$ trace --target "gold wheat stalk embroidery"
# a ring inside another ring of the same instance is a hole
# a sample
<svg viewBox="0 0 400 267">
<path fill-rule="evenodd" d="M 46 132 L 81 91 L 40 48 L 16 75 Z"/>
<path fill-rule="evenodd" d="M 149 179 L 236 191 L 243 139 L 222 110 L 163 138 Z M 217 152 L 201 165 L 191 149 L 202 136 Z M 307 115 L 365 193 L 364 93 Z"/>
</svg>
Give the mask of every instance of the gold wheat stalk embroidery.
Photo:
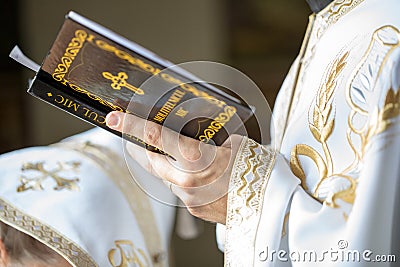
<svg viewBox="0 0 400 267">
<path fill-rule="evenodd" d="M 317 194 L 319 187 L 323 181 L 327 177 L 331 176 L 333 172 L 333 162 L 331 154 L 328 146 L 327 141 L 333 131 L 335 120 L 334 118 L 330 119 L 332 111 L 333 105 L 332 99 L 337 85 L 336 80 L 339 75 L 347 64 L 346 60 L 350 52 L 346 52 L 343 56 L 335 60 L 334 62 L 326 83 L 319 91 L 313 113 L 313 124 L 309 124 L 309 127 L 314 137 L 317 141 L 321 143 L 326 159 L 327 168 L 327 172 L 326 176 L 321 178 L 315 189 L 314 197 Z"/>
<path fill-rule="evenodd" d="M 332 101 L 337 84 L 337 79 L 339 75 L 343 70 L 347 64 L 346 60 L 348 57 L 349 53 L 348 51 L 334 61 L 328 73 L 326 82 L 319 88 L 313 108 L 312 113 L 312 118 L 309 124 L 309 128 L 313 136 L 321 145 L 324 152 L 325 159 L 313 148 L 304 144 L 298 144 L 292 149 L 290 163 L 291 170 L 301 181 L 303 188 L 307 190 L 305 174 L 299 159 L 300 154 L 309 157 L 316 164 L 319 171 L 319 181 L 315 188 L 313 196 L 316 198 L 318 194 L 318 190 L 320 186 L 325 179 L 333 174 L 333 163 L 332 158 L 327 141 L 333 132 L 335 121 L 332 117 L 333 101 Z"/>
<path fill-rule="evenodd" d="M 372 118 L 367 131 L 364 138 L 365 142 L 364 147 L 365 148 L 374 136 L 379 134 L 385 131 L 392 126 L 394 122 L 393 119 L 400 115 L 400 88 L 395 92 L 392 88 L 388 90 L 385 98 L 385 102 L 383 107 L 380 111 L 377 107 L 372 114 Z M 365 153 L 364 150 L 361 152 Z"/>
<path fill-rule="evenodd" d="M 363 58 L 362 63 L 352 77 L 346 91 L 346 98 L 351 110 L 347 120 L 348 126 L 346 137 L 351 150 L 354 154 L 354 159 L 350 165 L 340 172 L 333 173 L 333 163 L 327 142 L 333 130 L 335 121 L 329 120 L 332 112 L 332 105 L 331 98 L 336 86 L 336 79 L 345 66 L 348 52 L 335 61 L 329 71 L 325 84 L 319 90 L 310 114 L 311 119 L 309 123 L 310 130 L 317 141 L 321 144 L 325 158 L 320 155 L 316 150 L 306 144 L 298 144 L 291 150 L 290 166 L 294 174 L 301 179 L 304 189 L 308 191 L 305 184 L 306 177 L 299 158 L 300 154 L 313 160 L 319 171 L 319 181 L 314 190 L 313 196 L 320 202 L 318 190 L 325 179 L 329 177 L 347 180 L 349 184 L 346 188 L 329 194 L 323 202 L 332 207 L 337 207 L 336 200 L 340 199 L 348 203 L 354 203 L 357 185 L 357 178 L 360 173 L 361 162 L 371 144 L 374 137 L 381 134 L 397 123 L 400 115 L 400 88 L 393 88 L 393 83 L 386 93 L 383 106 L 377 105 L 372 112 L 366 111 L 367 99 L 375 89 L 377 80 L 374 73 L 380 74 L 383 65 L 377 66 L 378 61 L 383 64 L 396 47 L 400 46 L 400 32 L 392 26 L 383 26 L 374 33 L 371 43 Z M 391 49 L 386 54 L 369 56 L 375 41 Z M 361 78 L 361 87 L 354 82 Z M 386 38 L 392 38 L 390 42 L 385 42 Z M 378 60 L 381 55 L 384 59 Z M 353 142 L 356 137 L 358 142 Z M 369 65 L 364 65 L 369 61 Z M 360 71 L 363 66 L 364 71 Z"/>
</svg>

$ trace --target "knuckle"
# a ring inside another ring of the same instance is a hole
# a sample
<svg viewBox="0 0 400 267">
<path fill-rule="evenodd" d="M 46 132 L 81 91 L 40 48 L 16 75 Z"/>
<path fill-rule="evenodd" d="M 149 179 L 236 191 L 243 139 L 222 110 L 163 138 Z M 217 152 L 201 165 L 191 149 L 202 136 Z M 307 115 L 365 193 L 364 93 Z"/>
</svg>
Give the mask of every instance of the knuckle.
<svg viewBox="0 0 400 267">
<path fill-rule="evenodd" d="M 194 149 L 190 149 L 183 152 L 184 155 L 183 155 L 186 160 L 191 162 L 198 161 L 201 157 L 201 152 L 198 150 Z"/>
<path fill-rule="evenodd" d="M 161 143 L 161 132 L 160 128 L 155 125 L 149 125 L 151 126 L 147 126 L 145 132 L 144 137 L 145 135 L 145 142 L 146 142 L 152 145 L 159 147 L 159 146 Z"/>
<path fill-rule="evenodd" d="M 243 138 L 243 136 L 236 134 L 232 134 L 231 137 L 232 142 L 240 142 Z"/>
<path fill-rule="evenodd" d="M 201 157 L 201 153 L 199 145 L 200 145 L 198 141 L 197 140 L 189 139 L 185 137 L 180 136 L 179 140 L 179 144 L 180 152 L 181 152 L 184 159 L 188 161 L 196 161 L 200 159 Z"/>
<path fill-rule="evenodd" d="M 203 213 L 202 212 L 202 208 L 200 207 L 188 207 L 188 209 L 189 213 L 196 217 L 202 217 Z"/>
<path fill-rule="evenodd" d="M 197 186 L 197 184 L 195 180 L 191 175 L 183 174 L 180 180 L 179 186 L 180 186 L 187 189 L 186 191 L 189 191 L 191 190 L 189 189 Z M 190 192 L 186 192 L 188 193 Z"/>
</svg>

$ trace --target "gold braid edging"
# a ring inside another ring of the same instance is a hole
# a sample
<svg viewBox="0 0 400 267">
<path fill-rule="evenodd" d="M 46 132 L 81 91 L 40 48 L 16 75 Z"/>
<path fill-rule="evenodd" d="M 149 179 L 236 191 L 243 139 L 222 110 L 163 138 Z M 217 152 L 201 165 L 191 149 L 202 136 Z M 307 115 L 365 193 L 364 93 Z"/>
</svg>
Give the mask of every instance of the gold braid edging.
<svg viewBox="0 0 400 267">
<path fill-rule="evenodd" d="M 0 198 L 0 221 L 1 221 L 20 231 L 25 233 L 46 245 L 62 256 L 74 267 L 98 267 L 98 266 L 88 253 L 78 246 L 72 241 L 55 230 L 51 227 L 28 215 L 16 208 L 6 201 Z"/>
<path fill-rule="evenodd" d="M 244 137 L 234 163 L 230 183 L 230 188 L 228 196 L 228 204 L 226 226 L 225 257 L 225 266 L 253 266 L 254 254 L 255 238 L 259 221 L 260 220 L 264 193 L 276 158 L 276 152 L 269 146 L 263 146 L 250 139 Z"/>
<path fill-rule="evenodd" d="M 165 256 L 167 252 L 163 251 L 163 247 L 161 243 L 161 236 L 159 231 L 151 204 L 147 196 L 138 185 L 131 179 L 131 175 L 124 162 L 119 155 L 110 150 L 109 148 L 88 142 L 76 142 L 72 141 L 61 142 L 53 145 L 54 146 L 73 150 L 87 157 L 95 163 L 101 169 L 106 172 L 111 181 L 117 186 L 124 196 L 137 220 L 137 225 L 141 233 L 143 234 L 146 248 L 151 258 L 149 260 L 145 254 L 141 257 L 147 261 L 152 260 L 152 265 L 150 266 L 157 267 L 168 266 L 168 262 Z M 143 262 L 142 266 L 148 266 L 150 265 Z M 115 160 L 110 162 L 110 158 Z M 117 243 L 122 241 L 116 241 Z"/>
</svg>

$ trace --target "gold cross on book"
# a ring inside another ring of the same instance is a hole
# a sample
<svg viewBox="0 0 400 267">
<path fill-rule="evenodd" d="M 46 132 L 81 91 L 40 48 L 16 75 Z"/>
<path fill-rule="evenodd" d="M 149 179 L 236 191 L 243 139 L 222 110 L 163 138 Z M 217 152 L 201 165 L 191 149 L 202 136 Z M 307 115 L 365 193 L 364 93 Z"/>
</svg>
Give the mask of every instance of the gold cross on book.
<svg viewBox="0 0 400 267">
<path fill-rule="evenodd" d="M 105 79 L 111 80 L 111 87 L 116 90 L 120 90 L 123 86 L 124 87 L 132 91 L 137 94 L 141 95 L 145 94 L 143 90 L 132 85 L 127 82 L 128 76 L 125 72 L 119 72 L 118 75 L 115 76 L 108 72 L 103 72 L 102 74 Z"/>
</svg>

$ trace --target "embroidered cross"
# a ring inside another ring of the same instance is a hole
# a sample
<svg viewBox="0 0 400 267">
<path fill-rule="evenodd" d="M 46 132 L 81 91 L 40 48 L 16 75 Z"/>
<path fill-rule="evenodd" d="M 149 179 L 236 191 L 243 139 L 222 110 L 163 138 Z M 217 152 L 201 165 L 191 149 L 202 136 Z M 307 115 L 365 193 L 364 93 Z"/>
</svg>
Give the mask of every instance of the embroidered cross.
<svg viewBox="0 0 400 267">
<path fill-rule="evenodd" d="M 143 90 L 132 85 L 127 82 L 128 76 L 125 72 L 119 72 L 118 75 L 115 76 L 108 72 L 103 72 L 102 74 L 105 79 L 111 80 L 111 87 L 116 90 L 120 90 L 123 86 L 124 87 L 132 91 L 137 94 L 141 95 L 145 94 Z"/>
<path fill-rule="evenodd" d="M 62 171 L 70 171 L 77 172 L 80 165 L 80 162 L 66 162 L 62 163 L 57 161 L 57 167 L 53 169 L 49 170 L 44 167 L 44 162 L 38 162 L 36 163 L 24 163 L 20 170 L 24 172 L 27 171 L 33 171 L 38 172 L 38 175 L 32 178 L 29 178 L 23 175 L 21 175 L 19 179 L 22 184 L 17 188 L 17 192 L 23 192 L 29 190 L 44 190 L 43 182 L 49 178 L 52 178 L 56 182 L 56 186 L 52 189 L 57 190 L 61 190 L 66 189 L 72 191 L 79 191 L 79 185 L 78 187 L 79 178 L 68 179 L 60 176 L 59 173 Z"/>
</svg>

